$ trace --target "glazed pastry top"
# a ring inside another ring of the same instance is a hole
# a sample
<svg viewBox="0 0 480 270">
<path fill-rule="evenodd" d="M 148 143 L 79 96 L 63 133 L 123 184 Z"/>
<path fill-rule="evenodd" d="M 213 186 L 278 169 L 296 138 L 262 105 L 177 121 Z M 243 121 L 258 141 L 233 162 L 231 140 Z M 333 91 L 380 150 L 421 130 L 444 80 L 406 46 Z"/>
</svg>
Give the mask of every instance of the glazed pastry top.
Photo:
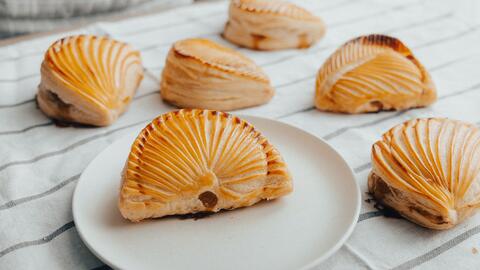
<svg viewBox="0 0 480 270">
<path fill-rule="evenodd" d="M 64 86 L 68 91 L 72 91 L 90 102 L 102 107 L 109 109 L 117 108 L 122 103 L 128 103 L 131 97 L 130 93 L 126 93 L 125 89 L 133 88 L 131 84 L 138 84 L 138 77 L 143 77 L 143 72 L 141 68 L 141 61 L 139 52 L 134 50 L 127 44 L 104 37 L 82 35 L 67 37 L 59 40 L 50 46 L 45 55 L 44 64 L 53 78 L 57 83 Z"/>
<path fill-rule="evenodd" d="M 373 171 L 388 184 L 398 189 L 418 194 L 444 209 L 460 209 L 468 207 L 478 207 L 480 203 L 480 133 L 478 128 L 471 124 L 442 118 L 429 118 L 412 120 L 393 128 L 383 135 L 382 139 L 373 145 L 372 153 Z"/>
<path fill-rule="evenodd" d="M 384 109 L 406 109 L 412 107 L 428 105 L 436 99 L 436 93 L 429 74 L 403 43 L 397 39 L 381 35 L 370 35 L 353 39 L 342 46 L 327 59 L 318 73 L 316 87 L 316 104 L 319 109 L 354 113 L 368 111 L 376 111 Z"/>
<path fill-rule="evenodd" d="M 291 177 L 285 163 L 277 150 L 253 126 L 237 117 L 221 112 L 195 109 L 171 112 L 154 119 L 139 135 L 132 146 L 124 172 L 120 201 L 120 209 L 125 218 L 135 221 L 150 217 L 158 217 L 166 215 L 192 213 L 203 211 L 215 212 L 224 209 L 230 209 L 252 205 L 262 199 L 273 199 L 288 194 L 292 189 Z"/>
<path fill-rule="evenodd" d="M 318 20 L 318 18 L 306 10 L 296 5 L 286 2 L 281 1 L 249 0 L 232 0 L 231 4 L 237 8 L 246 12 L 257 14 L 266 14 L 279 15 L 289 17 L 293 19 L 304 20 Z"/>
<path fill-rule="evenodd" d="M 174 50 L 177 54 L 195 59 L 206 65 L 219 69 L 223 71 L 248 77 L 265 82 L 270 81 L 264 73 L 254 62 L 240 53 L 234 50 L 211 41 L 207 39 L 196 39 L 188 39 L 176 42 L 173 47 Z"/>
</svg>

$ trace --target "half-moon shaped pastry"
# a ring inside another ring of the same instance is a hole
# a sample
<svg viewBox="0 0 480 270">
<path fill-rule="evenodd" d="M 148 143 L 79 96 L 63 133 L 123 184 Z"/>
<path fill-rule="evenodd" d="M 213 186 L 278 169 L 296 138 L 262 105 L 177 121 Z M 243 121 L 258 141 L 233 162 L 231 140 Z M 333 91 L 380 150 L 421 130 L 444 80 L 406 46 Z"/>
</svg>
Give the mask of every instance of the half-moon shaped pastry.
<svg viewBox="0 0 480 270">
<path fill-rule="evenodd" d="M 165 66 L 162 73 L 161 90 L 161 95 L 164 100 L 181 108 L 195 108 L 221 110 L 226 111 L 259 105 L 267 102 L 273 97 L 274 91 L 268 78 L 259 66 L 242 54 L 233 50 L 206 39 L 187 39 L 176 42 L 172 47 L 167 57 Z"/>
<path fill-rule="evenodd" d="M 252 205 L 262 200 L 270 200 L 286 195 L 292 191 L 292 181 L 286 165 L 276 148 L 251 125 L 243 120 L 223 112 L 196 109 L 192 110 L 183 110 L 167 113 L 155 119 L 143 129 L 134 142 L 123 173 L 119 202 L 119 208 L 123 217 L 132 221 L 178 214 L 187 214 L 201 212 L 216 212 L 222 209 L 233 209 Z"/>
<path fill-rule="evenodd" d="M 409 108 L 426 106 L 436 101 L 436 90 L 429 74 L 412 53 L 400 40 L 391 37 L 380 35 L 369 35 L 360 37 L 347 42 L 333 53 L 326 61 L 318 72 L 316 84 L 315 106 L 320 110 L 347 113 L 353 113 L 374 112 L 382 110 L 404 110 Z"/>
<path fill-rule="evenodd" d="M 378 202 L 397 211 L 404 217 L 422 226 L 434 229 L 449 229 L 473 214 L 480 205 L 480 130 L 472 124 L 441 118 L 411 120 L 394 127 L 384 134 L 381 140 L 374 144 L 372 150 L 372 170 L 370 174 L 368 184 L 369 190 Z"/>
<path fill-rule="evenodd" d="M 229 19 L 225 26 L 223 37 L 237 45 L 257 50 L 274 50 L 294 48 L 307 48 L 324 36 L 326 30 L 326 26 L 320 18 L 312 14 L 306 10 L 291 3 L 281 1 L 263 0 L 232 0 L 230 4 L 229 13 Z"/>
<path fill-rule="evenodd" d="M 52 44 L 47 51 L 41 66 L 41 81 L 38 89 L 37 100 L 40 109 L 49 117 L 65 122 L 77 123 L 98 126 L 106 126 L 113 122 L 124 112 L 131 101 L 143 77 L 143 70 L 139 52 L 134 50 L 128 45 L 106 37 L 100 37 L 88 35 L 78 35 L 61 39 Z"/>
</svg>

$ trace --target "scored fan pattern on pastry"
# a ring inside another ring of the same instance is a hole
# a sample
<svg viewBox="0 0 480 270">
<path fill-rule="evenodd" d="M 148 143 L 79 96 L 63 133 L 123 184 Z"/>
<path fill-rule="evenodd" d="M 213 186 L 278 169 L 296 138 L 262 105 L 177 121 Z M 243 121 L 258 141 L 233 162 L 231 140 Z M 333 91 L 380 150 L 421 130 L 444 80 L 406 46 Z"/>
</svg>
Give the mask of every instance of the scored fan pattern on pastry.
<svg viewBox="0 0 480 270">
<path fill-rule="evenodd" d="M 124 217 L 133 221 L 138 221 L 146 218 L 177 214 L 184 214 L 205 211 L 216 212 L 220 210 L 249 206 L 263 199 L 269 200 L 288 194 L 292 189 L 291 178 L 286 165 L 279 153 L 253 126 L 237 117 L 222 112 L 196 109 L 194 110 L 182 110 L 165 114 L 155 119 L 142 131 L 133 144 L 124 172 L 119 204 L 120 210 Z"/>
<path fill-rule="evenodd" d="M 369 191 L 382 203 L 393 208 L 407 218 L 423 226 L 436 229 L 444 229 L 452 227 L 466 218 L 480 205 L 480 130 L 472 124 L 441 118 L 431 118 L 427 119 L 417 119 L 408 121 L 391 129 L 383 135 L 382 139 L 374 144 L 372 150 L 372 159 L 373 169 L 369 179 Z"/>
<path fill-rule="evenodd" d="M 315 105 L 318 109 L 330 111 L 350 113 L 372 112 L 382 110 L 400 110 L 428 105 L 436 101 L 436 91 L 429 74 L 412 53 L 401 41 L 392 37 L 381 35 L 370 35 L 353 39 L 342 46 L 328 58 L 319 71 L 317 76 Z"/>
<path fill-rule="evenodd" d="M 40 95 L 39 100 L 40 106 L 49 116 L 62 120 L 97 125 L 107 125 L 116 119 L 130 102 L 143 77 L 143 70 L 139 52 L 134 50 L 127 44 L 105 37 L 100 37 L 89 35 L 78 35 L 60 39 L 51 45 L 45 54 L 41 69 L 42 73 L 42 81 L 39 87 Z M 74 106 L 71 110 L 67 111 L 69 105 Z"/>
<path fill-rule="evenodd" d="M 308 11 L 294 4 L 284 1 L 254 0 L 232 0 L 230 4 L 229 13 L 229 19 L 226 24 L 223 35 L 226 39 L 238 45 L 258 50 L 275 50 L 293 48 L 308 48 L 325 34 L 326 29 L 325 25 L 321 19 Z"/>
<path fill-rule="evenodd" d="M 189 57 L 209 66 L 231 73 L 249 77 L 264 82 L 269 83 L 269 79 L 260 67 L 257 65 L 250 59 L 239 52 L 206 39 L 194 38 L 196 39 L 188 39 L 177 42 L 173 45 L 174 52 L 185 57 Z"/>
</svg>

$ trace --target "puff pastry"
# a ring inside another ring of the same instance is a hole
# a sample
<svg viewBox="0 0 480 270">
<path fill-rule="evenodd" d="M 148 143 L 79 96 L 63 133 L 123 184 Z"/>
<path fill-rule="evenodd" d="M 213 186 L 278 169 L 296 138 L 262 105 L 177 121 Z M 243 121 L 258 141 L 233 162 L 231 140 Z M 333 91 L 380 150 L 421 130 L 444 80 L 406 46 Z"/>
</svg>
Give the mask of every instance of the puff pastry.
<svg viewBox="0 0 480 270">
<path fill-rule="evenodd" d="M 143 70 L 139 52 L 134 50 L 128 45 L 106 37 L 100 37 L 88 35 L 79 35 L 63 38 L 53 43 L 46 52 L 41 67 L 41 81 L 38 88 L 37 101 L 40 108 L 47 116 L 61 121 L 100 126 L 106 126 L 113 122 L 125 111 L 136 91 L 143 77 Z"/>
<path fill-rule="evenodd" d="M 161 90 L 161 96 L 166 101 L 182 108 L 196 108 L 220 110 L 226 111 L 259 105 L 267 102 L 273 97 L 274 91 L 267 76 L 254 62 L 238 52 L 206 39 L 187 39 L 176 42 L 172 47 L 167 57 L 165 66 L 162 73 Z"/>
<path fill-rule="evenodd" d="M 288 2 L 265 0 L 232 0 L 230 4 L 229 13 L 229 19 L 225 27 L 223 35 L 226 39 L 238 45 L 258 50 L 273 50 L 293 48 L 307 48 L 324 36 L 326 29 L 325 25 L 319 17 L 315 16 L 306 10 Z"/>
<path fill-rule="evenodd" d="M 286 165 L 279 153 L 253 126 L 241 119 L 223 112 L 196 109 L 192 110 L 185 109 L 161 115 L 148 124 L 138 136 L 132 146 L 131 151 L 124 169 L 119 200 L 119 208 L 123 217 L 132 221 L 139 221 L 143 219 L 160 217 L 168 215 L 202 212 L 216 212 L 222 209 L 231 209 L 253 205 L 261 200 L 271 200 L 292 192 L 292 181 Z"/>
<path fill-rule="evenodd" d="M 379 202 L 397 211 L 404 217 L 422 226 L 434 229 L 448 229 L 459 223 L 476 211 L 480 204 L 480 133 L 478 128 L 471 124 L 442 118 L 428 118 L 411 120 L 394 127 L 383 135 L 382 139 L 374 144 L 372 150 L 372 170 L 370 174 L 368 184 L 369 190 Z"/>
<path fill-rule="evenodd" d="M 315 105 L 319 110 L 347 113 L 353 113 L 374 112 L 382 110 L 404 110 L 409 108 L 426 106 L 436 101 L 436 90 L 429 74 L 408 48 L 399 40 L 392 37 L 381 35 L 370 35 L 353 39 L 342 46 L 328 58 L 319 71 L 317 76 L 316 85 Z"/>
</svg>

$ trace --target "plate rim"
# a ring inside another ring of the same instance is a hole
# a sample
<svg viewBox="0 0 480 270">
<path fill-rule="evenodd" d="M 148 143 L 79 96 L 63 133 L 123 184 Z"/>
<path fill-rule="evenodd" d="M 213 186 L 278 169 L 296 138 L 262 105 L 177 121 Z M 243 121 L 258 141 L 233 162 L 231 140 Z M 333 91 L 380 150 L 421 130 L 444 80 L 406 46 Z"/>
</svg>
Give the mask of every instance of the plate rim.
<svg viewBox="0 0 480 270">
<path fill-rule="evenodd" d="M 337 242 L 333 245 L 325 252 L 317 258 L 298 268 L 298 270 L 306 270 L 318 265 L 322 262 L 329 258 L 344 245 L 355 229 L 360 214 L 361 206 L 361 191 L 352 168 L 341 154 L 329 143 L 320 137 L 308 131 L 282 121 L 265 117 L 250 115 L 234 114 L 230 113 L 250 123 L 253 118 L 253 122 L 257 119 L 261 121 L 271 121 L 284 126 L 288 128 L 292 128 L 318 140 L 328 147 L 344 164 L 347 169 L 355 191 L 356 203 L 354 214 L 351 219 L 347 228 Z M 133 131 L 115 140 L 107 146 L 93 158 L 83 170 L 76 184 L 72 198 L 71 204 L 73 220 L 78 234 L 80 238 L 87 248 L 101 261 L 114 269 L 122 269 L 114 263 L 98 253 L 87 240 L 82 231 L 81 227 L 77 226 L 77 218 L 76 203 L 78 195 L 78 186 L 84 177 L 84 173 L 91 165 L 95 163 L 98 158 L 114 144 L 130 136 L 135 137 L 138 135 L 132 136 Z"/>
</svg>

